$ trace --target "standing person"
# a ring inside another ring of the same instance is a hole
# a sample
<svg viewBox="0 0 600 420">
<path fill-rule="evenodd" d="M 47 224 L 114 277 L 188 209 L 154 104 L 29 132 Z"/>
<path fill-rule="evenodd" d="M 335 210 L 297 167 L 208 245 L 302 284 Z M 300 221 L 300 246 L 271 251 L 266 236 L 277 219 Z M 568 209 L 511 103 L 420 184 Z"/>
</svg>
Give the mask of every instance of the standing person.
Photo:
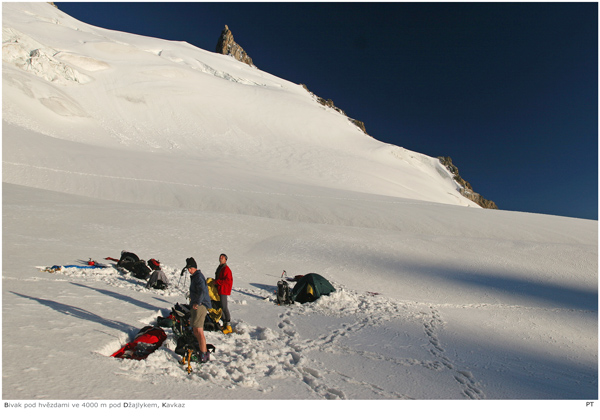
<svg viewBox="0 0 600 420">
<path fill-rule="evenodd" d="M 190 322 L 192 329 L 194 335 L 198 341 L 200 351 L 198 357 L 200 363 L 204 363 L 208 362 L 210 358 L 207 349 L 206 339 L 204 333 L 204 322 L 208 309 L 212 307 L 205 278 L 201 271 L 197 269 L 197 265 L 194 259 L 190 257 L 186 259 L 186 265 L 184 269 L 187 269 L 191 276 L 190 283 L 190 299 L 191 311 Z"/>
<path fill-rule="evenodd" d="M 223 320 L 224 323 L 222 331 L 225 334 L 232 333 L 232 328 L 230 324 L 231 320 L 227 299 L 232 290 L 233 278 L 231 270 L 226 263 L 228 258 L 226 254 L 221 254 L 219 258 L 220 264 L 216 270 L 215 275 L 216 283 L 220 297 L 220 301 L 222 306 Z"/>
</svg>

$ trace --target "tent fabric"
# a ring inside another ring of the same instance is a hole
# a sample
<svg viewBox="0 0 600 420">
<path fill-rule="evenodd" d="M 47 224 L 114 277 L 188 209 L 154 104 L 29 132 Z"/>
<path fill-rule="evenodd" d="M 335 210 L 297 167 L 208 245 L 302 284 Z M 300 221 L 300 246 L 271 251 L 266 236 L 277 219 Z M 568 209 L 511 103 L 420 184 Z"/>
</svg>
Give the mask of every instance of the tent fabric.
<svg viewBox="0 0 600 420">
<path fill-rule="evenodd" d="M 323 295 L 328 295 L 333 292 L 335 292 L 335 289 L 328 280 L 318 274 L 310 273 L 298 279 L 292 291 L 291 296 L 293 301 L 301 303 L 313 302 Z"/>
</svg>

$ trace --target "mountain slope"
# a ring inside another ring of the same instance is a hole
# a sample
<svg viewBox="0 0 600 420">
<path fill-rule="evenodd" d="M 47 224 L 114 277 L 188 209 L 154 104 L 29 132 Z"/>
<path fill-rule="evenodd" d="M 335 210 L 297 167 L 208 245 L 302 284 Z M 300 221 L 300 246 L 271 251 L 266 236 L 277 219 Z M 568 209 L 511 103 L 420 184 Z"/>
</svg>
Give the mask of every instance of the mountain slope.
<svg viewBox="0 0 600 420">
<path fill-rule="evenodd" d="M 238 62 L 231 57 L 204 51 L 182 42 L 171 42 L 95 28 L 77 21 L 46 4 L 3 4 L 3 77 L 5 181 L 94 196 L 95 186 L 81 184 L 78 190 L 43 184 L 44 173 L 58 169 L 72 173 L 84 173 L 90 183 L 94 176 L 107 177 L 102 168 L 102 153 L 112 154 L 124 162 L 108 170 L 111 177 L 140 180 L 135 187 L 143 190 L 150 182 L 155 196 L 169 192 L 153 181 L 195 184 L 215 185 L 232 190 L 268 190 L 271 179 L 284 184 L 289 191 L 303 185 L 468 206 L 478 206 L 462 196 L 447 170 L 435 159 L 377 141 L 366 135 L 339 113 L 319 104 L 304 88 Z M 20 130 L 32 130 L 48 137 L 32 148 L 18 141 Z M 173 165 L 157 171 L 157 154 L 172 159 Z M 25 179 L 21 170 L 28 165 L 36 166 L 30 179 Z M 131 192 L 123 191 L 119 200 Z M 83 154 L 86 163 L 79 162 Z"/>
</svg>

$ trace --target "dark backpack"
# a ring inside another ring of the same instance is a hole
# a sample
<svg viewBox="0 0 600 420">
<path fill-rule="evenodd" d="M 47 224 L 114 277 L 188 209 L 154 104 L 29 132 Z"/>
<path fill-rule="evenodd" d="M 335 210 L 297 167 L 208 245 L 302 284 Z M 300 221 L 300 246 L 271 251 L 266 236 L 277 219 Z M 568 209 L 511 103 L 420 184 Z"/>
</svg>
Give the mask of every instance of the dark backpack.
<svg viewBox="0 0 600 420">
<path fill-rule="evenodd" d="M 130 270 L 134 277 L 138 278 L 139 279 L 147 279 L 151 271 L 144 260 L 140 260 L 133 264 L 133 266 L 131 270 Z"/>
<path fill-rule="evenodd" d="M 129 252 L 123 251 L 119 260 L 117 264 L 118 267 L 122 267 L 129 271 L 131 271 L 134 264 L 140 260 L 138 256 L 136 254 Z"/>
<path fill-rule="evenodd" d="M 177 339 L 175 353 L 181 356 L 186 355 L 188 349 L 190 349 L 195 353 L 200 352 L 199 344 L 196 338 L 192 335 L 185 335 L 187 336 L 182 336 Z M 207 351 L 211 353 L 215 353 L 216 347 L 211 344 L 207 344 Z M 196 360 L 195 355 L 194 355 L 192 360 Z"/>
<path fill-rule="evenodd" d="M 147 279 L 151 271 L 144 260 L 140 260 L 136 254 L 129 252 L 122 252 L 121 257 L 117 264 L 118 267 L 121 267 L 128 271 L 135 277 L 139 279 Z"/>
<path fill-rule="evenodd" d="M 197 339 L 191 334 L 187 334 L 177 338 L 175 353 L 179 355 L 183 356 L 187 353 L 187 349 L 189 348 L 196 352 L 200 351 L 199 350 L 199 345 Z"/>
<path fill-rule="evenodd" d="M 288 305 L 293 303 L 291 296 L 291 291 L 289 285 L 286 280 L 280 279 L 277 284 L 277 295 L 276 300 L 278 305 Z"/>
<path fill-rule="evenodd" d="M 181 304 L 177 303 L 172 309 L 171 314 L 175 319 L 174 326 L 174 333 L 179 336 L 184 335 L 185 331 L 191 333 L 191 330 L 189 330 L 190 324 L 190 318 L 191 314 L 190 309 L 190 305 L 186 304 Z M 203 329 L 206 331 L 220 331 L 221 328 L 218 322 L 215 322 L 211 316 L 210 312 L 208 312 L 205 318 Z"/>
<path fill-rule="evenodd" d="M 189 348 L 195 352 L 199 352 L 199 344 L 190 327 L 190 318 L 191 314 L 190 309 L 190 305 L 177 303 L 172 309 L 169 317 L 173 319 L 172 324 L 172 331 L 177 339 L 175 353 L 182 356 L 186 355 Z M 207 344 L 207 351 L 214 353 L 216 348 L 211 344 Z M 211 319 L 208 314 L 205 319 L 205 330 L 207 325 L 207 319 Z"/>
</svg>

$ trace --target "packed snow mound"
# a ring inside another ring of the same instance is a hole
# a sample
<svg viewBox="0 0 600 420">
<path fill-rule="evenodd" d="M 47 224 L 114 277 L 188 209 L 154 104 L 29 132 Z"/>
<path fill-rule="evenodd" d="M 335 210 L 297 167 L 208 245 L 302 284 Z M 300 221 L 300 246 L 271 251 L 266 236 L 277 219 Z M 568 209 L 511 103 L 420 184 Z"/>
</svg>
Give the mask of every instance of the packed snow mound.
<svg viewBox="0 0 600 420">
<path fill-rule="evenodd" d="M 230 208 L 214 190 L 227 191 L 232 198 L 241 194 L 285 191 L 290 205 L 312 187 L 464 206 L 479 207 L 461 195 L 458 186 L 444 167 L 436 159 L 380 142 L 365 134 L 344 116 L 320 104 L 303 87 L 241 63 L 230 57 L 202 50 L 184 42 L 167 41 L 97 28 L 78 21 L 45 3 L 4 3 L 3 8 L 3 173 L 5 182 L 106 199 L 154 204 L 165 204 L 161 196 L 173 196 L 173 185 L 185 184 L 190 193 L 206 193 L 201 208 L 239 212 L 239 207 Z M 179 207 L 199 208 L 178 194 L 166 203 Z M 114 156 L 108 166 L 106 156 Z"/>
</svg>

